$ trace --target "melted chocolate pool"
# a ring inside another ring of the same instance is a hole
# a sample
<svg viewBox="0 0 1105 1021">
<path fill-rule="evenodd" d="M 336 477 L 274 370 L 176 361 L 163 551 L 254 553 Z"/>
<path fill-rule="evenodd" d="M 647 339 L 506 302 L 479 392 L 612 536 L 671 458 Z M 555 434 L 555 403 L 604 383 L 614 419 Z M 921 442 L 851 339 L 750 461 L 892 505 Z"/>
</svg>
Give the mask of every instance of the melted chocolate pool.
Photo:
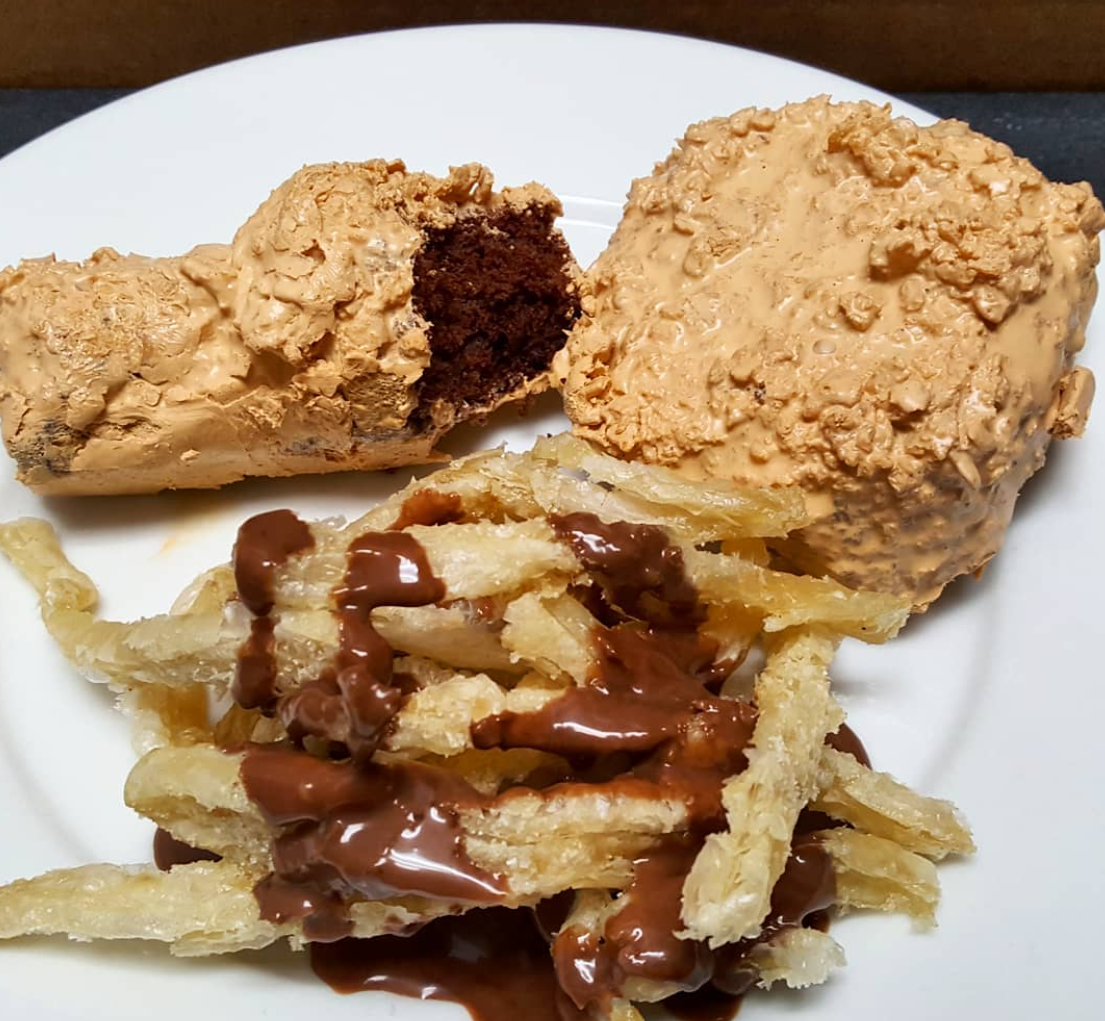
<svg viewBox="0 0 1105 1021">
<path fill-rule="evenodd" d="M 475 1021 L 585 1021 L 587 1014 L 575 1007 L 558 985 L 546 943 L 532 914 L 525 910 L 492 908 L 434 920 L 410 936 L 384 936 L 366 940 L 347 939 L 335 944 L 311 944 L 311 962 L 315 973 L 337 991 L 347 993 L 369 990 L 381 990 L 421 999 L 445 1000 L 463 1005 Z"/>
</svg>

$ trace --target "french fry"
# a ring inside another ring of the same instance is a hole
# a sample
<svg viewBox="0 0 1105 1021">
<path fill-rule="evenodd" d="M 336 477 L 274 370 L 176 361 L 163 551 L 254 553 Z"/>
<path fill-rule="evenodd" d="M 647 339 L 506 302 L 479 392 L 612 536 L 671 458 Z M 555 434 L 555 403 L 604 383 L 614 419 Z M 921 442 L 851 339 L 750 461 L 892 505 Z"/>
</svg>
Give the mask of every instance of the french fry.
<svg viewBox="0 0 1105 1021">
<path fill-rule="evenodd" d="M 454 674 L 450 679 L 425 687 L 411 695 L 395 719 L 384 743 L 385 749 L 419 755 L 427 753 L 443 756 L 454 756 L 472 747 L 470 730 L 471 724 L 486 717 L 505 712 L 533 712 L 563 693 L 563 688 L 542 678 L 540 684 L 522 684 L 506 690 L 484 674 Z"/>
<path fill-rule="evenodd" d="M 749 954 L 748 963 L 758 971 L 757 985 L 765 990 L 780 982 L 793 989 L 801 989 L 825 983 L 833 972 L 844 966 L 846 961 L 842 948 L 827 933 L 807 928 L 793 928 L 784 930 L 768 941 L 754 945 Z"/>
<path fill-rule="evenodd" d="M 711 538 L 732 538 L 782 536 L 808 522 L 804 499 L 796 489 L 743 488 L 719 482 L 689 481 L 668 468 L 622 461 L 601 452 L 585 441 L 566 433 L 538 440 L 533 451 L 534 458 L 585 471 L 594 481 L 611 485 L 623 492 L 642 497 L 691 519 L 697 532 L 711 534 Z"/>
<path fill-rule="evenodd" d="M 54 530 L 43 521 L 0 526 L 0 549 L 15 553 L 12 563 L 25 573 L 40 595 L 44 624 L 69 659 L 88 680 L 108 683 L 119 690 L 143 683 L 185 688 L 197 683 L 225 688 L 233 681 L 238 651 L 249 632 L 249 614 L 236 600 L 213 607 L 212 596 L 227 591 L 220 572 L 208 572 L 201 585 L 187 590 L 177 612 L 126 623 L 96 619 L 91 611 L 98 599 L 94 585 L 64 558 Z M 373 617 L 379 631 L 396 649 L 437 658 L 456 667 L 511 671 L 517 670 L 495 634 L 473 623 L 461 608 L 381 608 Z M 319 674 L 337 649 L 337 625 L 324 605 L 315 609 L 280 609 L 275 632 L 279 690 L 290 690 Z"/>
<path fill-rule="evenodd" d="M 612 1001 L 605 1015 L 608 1021 L 644 1021 L 642 1014 L 637 1009 L 630 1000 L 623 998 L 617 998 Z"/>
<path fill-rule="evenodd" d="M 265 874 L 229 861 L 176 865 L 167 873 L 150 866 L 93 865 L 54 871 L 30 880 L 20 880 L 0 888 L 0 939 L 31 935 L 66 935 L 79 942 L 96 939 L 141 939 L 168 943 L 175 956 L 209 955 L 262 948 L 285 936 L 296 947 L 303 945 L 299 923 L 276 925 L 261 918 L 252 888 Z M 366 937 L 395 932 L 448 912 L 450 907 L 420 898 L 407 898 L 389 902 L 361 902 L 351 906 L 352 935 Z"/>
<path fill-rule="evenodd" d="M 445 759 L 430 755 L 419 761 L 445 767 L 468 783 L 482 795 L 493 796 L 513 786 L 523 784 L 537 772 L 543 770 L 549 775 L 567 775 L 570 771 L 568 764 L 559 756 L 526 748 L 494 749 L 468 749 Z"/>
<path fill-rule="evenodd" d="M 43 622 L 64 653 L 88 679 L 125 687 L 133 683 L 157 683 L 186 687 L 198 683 L 229 683 L 229 671 L 248 627 L 244 622 L 224 621 L 222 609 L 175 618 L 169 615 L 128 624 L 97 620 L 92 613 L 99 599 L 94 585 L 65 558 L 54 530 L 47 522 L 25 519 L 0 527 L 0 548 L 32 584 L 40 597 Z"/>
<path fill-rule="evenodd" d="M 40 519 L 24 518 L 0 525 L 0 549 L 32 585 L 49 608 L 59 610 L 87 611 L 93 609 L 98 601 L 98 593 L 91 580 L 69 562 L 63 553 L 55 531 L 49 523 Z"/>
<path fill-rule="evenodd" d="M 844 828 L 822 832 L 821 842 L 832 858 L 836 880 L 838 905 L 841 910 L 866 909 L 906 913 L 921 929 L 935 925 L 935 911 L 939 901 L 940 892 L 936 869 L 931 861 L 902 847 L 894 841 Z"/>
<path fill-rule="evenodd" d="M 51 872 L 30 880 L 20 880 L 0 889 L 0 937 L 65 934 L 74 939 L 147 939 L 178 944 L 190 941 L 200 953 L 220 953 L 265 946 L 281 936 L 279 928 L 261 919 L 252 889 L 263 874 L 231 862 L 203 863 L 176 867 L 169 873 L 159 872 L 154 866 L 93 865 Z"/>
<path fill-rule="evenodd" d="M 428 478 L 414 481 L 386 501 L 349 525 L 346 530 L 350 537 L 367 531 L 387 529 L 393 525 L 404 502 L 410 498 L 428 490 L 457 495 L 461 500 L 467 517 L 490 520 L 499 523 L 511 520 L 526 520 L 540 516 L 541 509 L 534 499 L 529 479 L 532 461 L 529 455 L 511 453 L 499 448 L 480 452 L 463 457 L 436 471 Z"/>
<path fill-rule="evenodd" d="M 513 673 L 522 672 L 523 668 L 514 663 L 507 649 L 503 647 L 499 634 L 489 626 L 473 619 L 471 614 L 455 605 L 446 607 L 431 606 L 410 608 L 382 607 L 373 612 L 372 619 L 376 629 L 394 649 L 440 662 L 456 668 Z"/>
<path fill-rule="evenodd" d="M 894 637 L 909 617 L 910 606 L 894 596 L 850 590 L 833 581 L 772 571 L 738 556 L 711 554 L 684 547 L 684 556 L 689 574 L 706 603 L 726 605 L 737 604 L 764 616 L 764 630 L 770 633 L 797 626 L 821 625 L 844 635 L 877 644 Z"/>
<path fill-rule="evenodd" d="M 875 772 L 860 764 L 850 755 L 826 747 L 822 754 L 818 777 L 819 793 L 812 803 L 813 808 L 835 818 L 849 823 L 862 832 L 892 840 L 907 850 L 938 860 L 949 854 L 970 854 L 976 849 L 969 829 L 956 807 L 949 802 L 919 795 L 886 773 Z"/>
<path fill-rule="evenodd" d="M 701 543 L 719 540 L 731 534 L 732 528 L 718 522 L 702 527 L 692 515 L 648 501 L 637 496 L 602 486 L 593 481 L 579 479 L 539 465 L 534 468 L 530 480 L 534 497 L 544 514 L 560 516 L 577 513 L 592 513 L 605 522 L 629 521 L 662 527 L 674 537 Z"/>
<path fill-rule="evenodd" d="M 773 649 L 754 686 L 759 713 L 745 771 L 725 783 L 722 798 L 729 829 L 708 837 L 684 884 L 682 916 L 687 937 L 708 940 L 712 947 L 757 936 L 768 911 L 772 889 L 784 870 L 797 817 L 814 792 L 820 753 L 826 735 L 838 726 L 842 716 L 829 695 L 828 667 L 837 643 L 828 633 L 798 630 L 784 634 Z"/>
<path fill-rule="evenodd" d="M 761 567 L 767 568 L 771 561 L 771 553 L 763 539 L 755 538 L 746 538 L 742 539 L 729 539 L 720 543 L 719 552 L 729 555 L 736 555 Z"/>
<path fill-rule="evenodd" d="M 583 889 L 578 891 L 568 914 L 559 931 L 592 938 L 598 943 L 605 939 L 604 931 L 608 921 L 617 915 L 628 905 L 628 894 L 623 894 L 615 900 L 606 889 Z M 681 990 L 676 984 L 649 979 L 638 976 L 628 976 L 621 991 L 623 1002 L 656 1003 Z"/>
<path fill-rule="evenodd" d="M 739 606 L 710 605 L 707 611 L 707 617 L 700 629 L 701 634 L 717 643 L 716 661 L 731 663 L 734 669 L 740 665 L 757 640 L 762 630 L 763 618 L 754 612 Z"/>
<path fill-rule="evenodd" d="M 474 599 L 522 590 L 546 575 L 572 575 L 579 572 L 574 558 L 543 518 L 499 523 L 484 521 L 427 526 L 413 525 L 405 530 L 421 543 L 434 574 L 444 583 L 448 599 Z M 275 596 L 277 609 L 317 609 L 329 607 L 332 590 L 345 578 L 347 545 L 360 533 L 347 528 L 339 530 L 324 522 L 310 526 L 316 546 L 284 564 L 276 575 Z"/>
<path fill-rule="evenodd" d="M 153 683 L 126 690 L 120 694 L 118 701 L 119 708 L 131 721 L 133 747 L 140 756 L 157 747 L 170 746 L 185 746 L 212 741 L 214 731 L 209 723 L 208 691 L 204 686 L 197 684 L 186 687 L 169 687 Z"/>
<path fill-rule="evenodd" d="M 516 662 L 534 667 L 553 677 L 569 678 L 578 684 L 584 684 L 594 659 L 594 650 L 591 637 L 597 623 L 588 611 L 569 595 L 562 593 L 548 597 L 538 592 L 526 592 L 507 606 L 503 616 L 505 623 L 501 638 L 502 644 Z"/>
<path fill-rule="evenodd" d="M 232 861 L 269 865 L 271 858 L 271 835 L 255 805 L 248 798 L 239 776 L 241 756 L 225 753 L 210 745 L 157 748 L 141 758 L 131 770 L 124 787 L 124 801 L 131 808 L 190 845 L 212 851 Z"/>
<path fill-rule="evenodd" d="M 284 740 L 288 736 L 283 725 L 276 717 L 267 717 L 257 710 L 247 710 L 231 702 L 212 729 L 213 743 L 219 747 L 240 747 L 249 742 L 266 743 Z"/>
</svg>

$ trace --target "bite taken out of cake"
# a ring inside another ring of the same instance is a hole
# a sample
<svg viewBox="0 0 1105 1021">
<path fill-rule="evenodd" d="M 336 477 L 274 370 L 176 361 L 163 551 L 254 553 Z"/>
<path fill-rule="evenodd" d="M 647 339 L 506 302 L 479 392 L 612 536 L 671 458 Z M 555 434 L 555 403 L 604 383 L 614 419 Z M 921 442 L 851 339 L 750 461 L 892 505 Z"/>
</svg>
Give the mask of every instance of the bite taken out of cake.
<svg viewBox="0 0 1105 1021">
<path fill-rule="evenodd" d="M 204 245 L 176 258 L 149 258 L 102 249 L 81 263 L 32 258 L 0 273 L 0 415 L 3 437 L 22 482 L 41 494 L 145 493 L 170 488 L 212 488 L 246 477 L 372 469 L 433 460 L 435 443 L 452 426 L 547 387 L 549 363 L 579 314 L 581 276 L 554 221 L 561 211 L 557 198 L 537 183 L 495 192 L 491 172 L 476 163 L 453 168 L 445 179 L 408 171 L 399 160 L 307 166 L 277 188 L 227 245 Z"/>
</svg>

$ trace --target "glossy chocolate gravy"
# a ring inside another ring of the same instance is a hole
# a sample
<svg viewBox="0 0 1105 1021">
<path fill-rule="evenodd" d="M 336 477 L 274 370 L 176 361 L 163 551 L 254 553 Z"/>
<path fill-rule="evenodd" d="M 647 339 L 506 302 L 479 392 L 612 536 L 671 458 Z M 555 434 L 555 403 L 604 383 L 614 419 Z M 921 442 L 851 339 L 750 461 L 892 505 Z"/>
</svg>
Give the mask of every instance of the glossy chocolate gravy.
<svg viewBox="0 0 1105 1021">
<path fill-rule="evenodd" d="M 552 947 L 559 982 L 577 1006 L 601 1008 L 619 994 L 629 977 L 671 983 L 689 994 L 709 984 L 728 997 L 740 997 L 755 984 L 757 973 L 748 956 L 755 944 L 769 940 L 785 929 L 799 926 L 835 902 L 835 885 L 831 859 L 813 838 L 800 839 L 793 844 L 783 875 L 776 884 L 760 936 L 711 951 L 705 942 L 678 939 L 674 934 L 682 928 L 680 916 L 683 882 L 702 844 L 701 837 L 668 837 L 635 862 L 633 880 L 623 895 L 629 904 L 608 920 L 600 934 L 570 927 L 560 930 Z M 707 998 L 720 1011 L 723 998 L 713 995 Z"/>
<path fill-rule="evenodd" d="M 568 542 L 580 563 L 603 588 L 610 602 L 625 614 L 653 624 L 685 628 L 700 621 L 704 616 L 695 588 L 686 574 L 681 549 L 671 545 L 664 530 L 655 526 L 620 522 L 607 524 L 591 513 L 575 513 L 550 517 L 550 523 L 557 535 Z"/>
<path fill-rule="evenodd" d="M 234 699 L 244 708 L 268 709 L 275 696 L 276 665 L 274 655 L 273 620 L 269 615 L 273 605 L 276 570 L 291 556 L 313 547 L 314 540 L 307 524 L 289 510 L 275 510 L 251 517 L 240 526 L 233 554 L 233 569 L 239 598 L 253 615 L 250 636 L 239 652 L 239 661 L 233 689 Z"/>
<path fill-rule="evenodd" d="M 369 532 L 355 539 L 348 549 L 345 579 L 333 594 L 338 622 L 339 649 L 331 669 L 280 702 L 279 715 L 294 741 L 311 735 L 345 747 L 356 760 L 368 761 L 405 697 L 401 686 L 393 683 L 393 650 L 371 625 L 370 612 L 380 606 L 416 607 L 436 603 L 446 595 L 444 585 L 433 574 L 420 543 L 403 532 Z"/>
<path fill-rule="evenodd" d="M 680 913 L 683 883 L 702 842 L 694 837 L 668 837 L 635 862 L 633 879 L 623 895 L 628 904 L 609 919 L 601 932 L 591 932 L 572 926 L 562 929 L 553 942 L 553 956 L 559 983 L 576 1005 L 583 1008 L 604 1006 L 621 991 L 627 978 L 636 977 L 674 983 L 683 989 L 697 989 L 711 979 L 712 956 L 703 943 L 678 939 L 674 934 L 682 928 Z"/>
<path fill-rule="evenodd" d="M 276 701 L 275 711 L 288 729 L 290 744 L 249 748 L 240 769 L 245 788 L 270 825 L 281 831 L 273 843 L 273 874 L 255 888 L 263 918 L 279 923 L 301 918 L 308 939 L 323 941 L 338 939 L 350 932 L 346 904 L 351 897 L 379 900 L 406 892 L 471 904 L 494 902 L 505 892 L 504 882 L 473 865 L 464 852 L 457 811 L 480 801 L 478 793 L 451 772 L 415 762 L 380 764 L 371 759 L 381 737 L 405 698 L 405 684 L 395 683 L 392 648 L 373 628 L 369 614 L 378 606 L 421 606 L 442 600 L 445 586 L 433 574 L 420 543 L 406 533 L 394 531 L 361 535 L 348 547 L 345 579 L 334 593 L 340 645 L 333 664 L 320 677 Z M 301 748 L 307 737 L 326 740 L 332 759 L 321 759 Z M 272 551 L 262 549 L 261 560 L 276 558 Z"/>
<path fill-rule="evenodd" d="M 444 769 L 415 762 L 384 764 L 351 760 L 326 761 L 301 750 L 255 746 L 245 757 L 240 771 L 247 791 L 270 825 L 284 830 L 273 845 L 274 877 L 258 895 L 263 916 L 277 923 L 300 917 L 313 938 L 317 919 L 335 937 L 348 934 L 330 920 L 335 897 L 380 900 L 405 893 L 471 904 L 494 903 L 507 891 L 503 880 L 482 870 L 467 858 L 457 814 L 459 807 L 480 804 L 480 796 L 467 783 Z M 288 900 L 292 888 L 307 894 L 301 908 Z"/>
<path fill-rule="evenodd" d="M 756 980 L 747 956 L 755 940 L 713 952 L 703 943 L 678 939 L 683 882 L 706 836 L 726 825 L 720 797 L 725 779 L 743 770 L 756 719 L 755 707 L 714 693 L 725 672 L 715 662 L 716 648 L 697 633 L 706 614 L 684 569 L 682 553 L 657 526 L 604 522 L 589 513 L 549 519 L 557 535 L 572 548 L 592 583 L 582 595 L 596 611 L 595 662 L 588 681 L 532 713 L 502 713 L 472 725 L 476 748 L 532 748 L 556 753 L 572 764 L 570 774 L 542 790 L 562 796 L 574 787 L 684 800 L 688 809 L 688 832 L 663 838 L 636 861 L 623 906 L 598 933 L 546 921 L 544 940 L 526 912 L 491 908 L 433 922 L 414 935 L 313 946 L 314 968 L 338 989 L 378 988 L 465 1003 L 477 1018 L 507 1021 L 507 1013 L 566 1020 L 609 1004 L 632 978 L 657 979 L 689 992 L 713 986 L 732 1002 Z M 482 795 L 450 771 L 421 762 L 376 762 L 375 749 L 406 695 L 393 674 L 391 649 L 369 621 L 374 607 L 441 603 L 447 595 L 414 537 L 394 531 L 361 535 L 349 546 L 345 578 L 334 594 L 340 649 L 327 672 L 271 705 L 289 731 L 287 743 L 249 747 L 240 772 L 247 791 L 275 832 L 272 874 L 255 889 L 263 917 L 278 923 L 301 918 L 307 938 L 322 945 L 349 934 L 348 901 L 414 894 L 475 906 L 493 905 L 509 892 L 507 880 L 478 868 L 465 853 L 458 812 L 532 789 L 513 787 L 496 796 Z M 795 843 L 760 940 L 805 922 L 833 901 L 832 864 L 815 842 L 803 837 Z M 455 521 L 461 508 L 448 497 L 420 502 L 417 495 L 405 504 L 395 525 Z M 251 555 L 259 564 L 282 563 L 288 541 L 269 548 L 251 531 Z M 862 747 L 844 730 L 833 739 L 844 751 Z M 247 642 L 241 663 L 254 652 Z"/>
<path fill-rule="evenodd" d="M 351 939 L 331 944 L 311 944 L 311 964 L 317 975 L 339 992 L 350 993 L 365 990 L 382 990 L 420 999 L 446 1000 L 464 1005 L 475 1021 L 585 1021 L 587 1015 L 576 1007 L 559 987 L 550 962 L 548 944 L 530 911 L 493 908 L 435 920 L 411 936 L 384 936 L 366 940 Z"/>
</svg>

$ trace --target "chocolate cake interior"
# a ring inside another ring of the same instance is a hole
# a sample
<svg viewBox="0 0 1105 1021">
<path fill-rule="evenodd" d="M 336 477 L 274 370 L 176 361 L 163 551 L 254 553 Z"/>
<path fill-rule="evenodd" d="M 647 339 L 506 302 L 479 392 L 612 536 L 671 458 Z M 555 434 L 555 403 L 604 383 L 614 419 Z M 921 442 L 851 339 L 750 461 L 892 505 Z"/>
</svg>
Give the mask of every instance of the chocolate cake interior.
<svg viewBox="0 0 1105 1021">
<path fill-rule="evenodd" d="M 553 228 L 554 210 L 537 205 L 466 216 L 447 228 L 428 228 L 423 246 L 414 259 L 413 308 L 430 323 L 431 362 L 420 382 L 416 420 L 425 420 L 436 402 L 443 401 L 456 408 L 486 404 L 546 369 L 579 313 L 578 298 L 565 267 L 570 256 L 565 241 Z"/>
</svg>

